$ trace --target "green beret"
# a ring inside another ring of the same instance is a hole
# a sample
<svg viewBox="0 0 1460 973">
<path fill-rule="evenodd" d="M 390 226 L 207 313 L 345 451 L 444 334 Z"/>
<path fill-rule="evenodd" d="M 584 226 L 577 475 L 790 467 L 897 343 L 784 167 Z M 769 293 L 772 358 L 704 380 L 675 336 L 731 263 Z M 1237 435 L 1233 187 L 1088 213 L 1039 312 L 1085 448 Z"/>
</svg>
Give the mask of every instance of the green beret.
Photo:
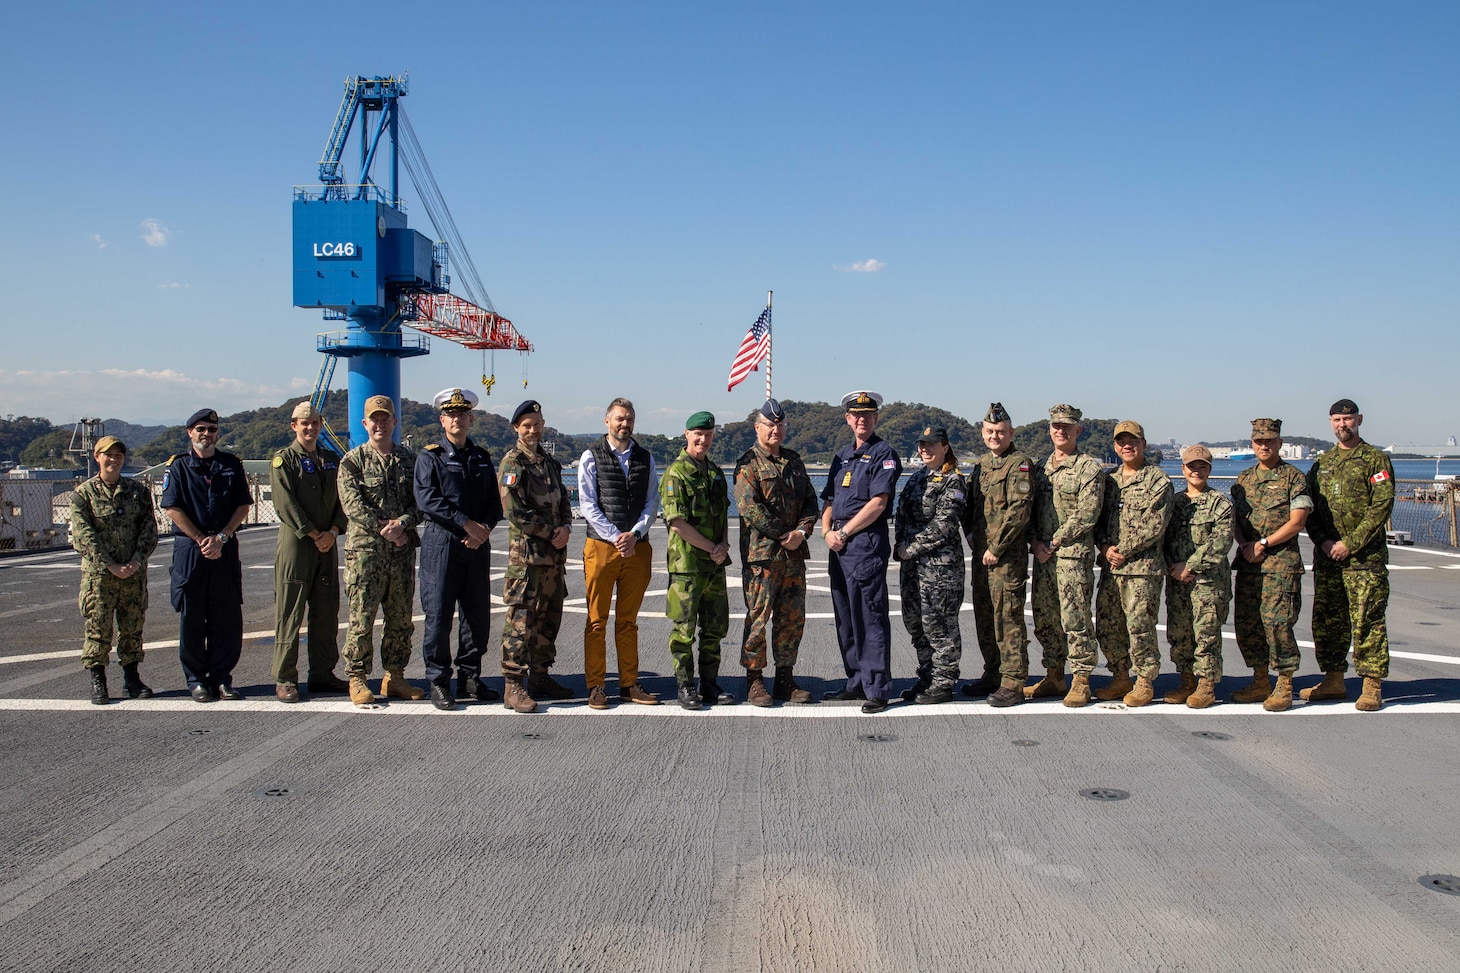
<svg viewBox="0 0 1460 973">
<path fill-rule="evenodd" d="M 715 419 L 711 412 L 705 411 L 698 411 L 687 418 L 685 427 L 686 431 L 695 430 L 715 429 Z"/>
</svg>

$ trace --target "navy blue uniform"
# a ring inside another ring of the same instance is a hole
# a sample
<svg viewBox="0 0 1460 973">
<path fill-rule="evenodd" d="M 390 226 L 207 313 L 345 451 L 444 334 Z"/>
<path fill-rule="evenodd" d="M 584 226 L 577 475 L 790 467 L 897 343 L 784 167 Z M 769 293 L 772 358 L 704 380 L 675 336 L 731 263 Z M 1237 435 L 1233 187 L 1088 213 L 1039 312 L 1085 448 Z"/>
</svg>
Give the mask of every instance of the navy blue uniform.
<svg viewBox="0 0 1460 973">
<path fill-rule="evenodd" d="M 502 519 L 503 510 L 491 454 L 468 439 L 460 449 L 444 439 L 419 451 L 414 472 L 414 495 L 425 522 L 420 554 L 419 593 L 425 617 L 422 652 L 428 681 L 448 685 L 452 674 L 450 635 L 456 607 L 460 605 L 461 623 L 455 662 L 458 675 L 480 677 L 480 659 L 487 642 L 490 618 L 490 544 L 472 550 L 465 546 L 465 525 L 472 520 L 491 529 Z"/>
<path fill-rule="evenodd" d="M 890 445 L 875 434 L 858 450 L 853 443 L 838 452 L 831 465 L 822 498 L 831 505 L 833 530 L 844 526 L 875 496 L 887 494 L 888 503 L 878 520 L 849 537 L 842 552 L 829 552 L 829 576 L 837 634 L 850 691 L 862 690 L 869 699 L 887 700 L 891 691 L 890 644 L 891 640 L 887 572 L 891 551 L 888 526 L 901 465 L 898 455 Z"/>
<path fill-rule="evenodd" d="M 241 562 L 236 541 L 225 544 L 220 559 L 205 559 L 196 543 L 180 531 L 175 534 L 170 572 L 172 606 L 180 615 L 179 655 L 189 690 L 201 684 L 214 691 L 219 683 L 231 683 L 231 674 L 240 657 L 243 631 Z M 253 503 L 242 462 L 232 453 L 217 451 L 206 460 L 191 451 L 171 457 L 165 472 L 160 507 L 181 509 L 205 536 L 221 533 L 239 508 Z"/>
</svg>

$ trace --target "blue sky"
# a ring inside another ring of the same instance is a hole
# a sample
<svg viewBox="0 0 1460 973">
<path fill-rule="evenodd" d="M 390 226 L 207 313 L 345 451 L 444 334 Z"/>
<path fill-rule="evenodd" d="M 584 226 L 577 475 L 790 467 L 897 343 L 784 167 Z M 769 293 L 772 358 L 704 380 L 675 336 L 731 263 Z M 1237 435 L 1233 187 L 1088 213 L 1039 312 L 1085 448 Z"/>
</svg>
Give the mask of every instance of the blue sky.
<svg viewBox="0 0 1460 973">
<path fill-rule="evenodd" d="M 739 339 L 775 290 L 775 391 L 780 398 L 832 401 L 860 386 L 978 418 L 996 398 L 1022 423 L 1067 400 L 1095 416 L 1140 419 L 1153 441 L 1242 438 L 1252 416 L 1281 416 L 1289 433 L 1327 436 L 1326 406 L 1341 395 L 1359 401 L 1373 442 L 1434 443 L 1460 431 L 1455 398 L 1460 147 L 1454 93 L 1460 89 L 1460 7 L 1453 4 L 606 4 L 103 5 L 56 2 L 12 12 L 11 92 L 1 109 L 10 231 L 0 236 L 8 338 L 0 360 L 0 411 L 70 421 L 83 414 L 175 423 L 203 404 L 232 412 L 312 389 L 319 363 L 313 335 L 333 327 L 290 303 L 290 188 L 311 182 L 348 74 L 411 74 L 406 108 L 493 301 L 535 344 L 524 393 L 519 355 L 498 352 L 489 410 L 508 414 L 525 395 L 541 399 L 553 426 L 592 431 L 615 394 L 635 399 L 644 431 L 672 433 L 697 408 L 740 419 L 763 395 L 758 373 L 727 394 L 724 379 Z M 403 363 L 403 393 L 422 401 L 444 386 L 477 383 L 483 356 L 435 339 L 431 356 Z M 430 233 L 423 209 L 412 207 L 411 225 Z"/>
</svg>

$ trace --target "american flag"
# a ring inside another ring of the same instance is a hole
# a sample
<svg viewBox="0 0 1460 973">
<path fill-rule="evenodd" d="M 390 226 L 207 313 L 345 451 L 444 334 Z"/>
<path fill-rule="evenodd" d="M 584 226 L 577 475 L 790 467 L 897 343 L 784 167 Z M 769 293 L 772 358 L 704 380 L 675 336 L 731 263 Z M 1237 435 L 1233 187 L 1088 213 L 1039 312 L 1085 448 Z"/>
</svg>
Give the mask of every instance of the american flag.
<svg viewBox="0 0 1460 973">
<path fill-rule="evenodd" d="M 767 306 L 747 332 L 737 352 L 729 374 L 727 391 L 731 390 L 746 378 L 750 372 L 757 370 L 759 362 L 768 354 L 771 344 L 771 307 Z"/>
</svg>

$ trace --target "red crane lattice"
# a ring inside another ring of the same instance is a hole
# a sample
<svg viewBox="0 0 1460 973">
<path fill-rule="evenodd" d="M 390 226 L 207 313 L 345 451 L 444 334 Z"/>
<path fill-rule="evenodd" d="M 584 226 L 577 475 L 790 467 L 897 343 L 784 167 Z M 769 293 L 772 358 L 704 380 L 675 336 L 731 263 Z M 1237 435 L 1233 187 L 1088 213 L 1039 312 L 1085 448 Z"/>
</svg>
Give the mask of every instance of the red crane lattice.
<svg viewBox="0 0 1460 973">
<path fill-rule="evenodd" d="M 517 332 L 509 319 L 454 295 L 433 293 L 425 291 L 407 291 L 400 294 L 399 306 L 403 323 L 408 327 L 476 349 L 498 349 L 528 352 L 533 350 L 532 344 Z"/>
</svg>

